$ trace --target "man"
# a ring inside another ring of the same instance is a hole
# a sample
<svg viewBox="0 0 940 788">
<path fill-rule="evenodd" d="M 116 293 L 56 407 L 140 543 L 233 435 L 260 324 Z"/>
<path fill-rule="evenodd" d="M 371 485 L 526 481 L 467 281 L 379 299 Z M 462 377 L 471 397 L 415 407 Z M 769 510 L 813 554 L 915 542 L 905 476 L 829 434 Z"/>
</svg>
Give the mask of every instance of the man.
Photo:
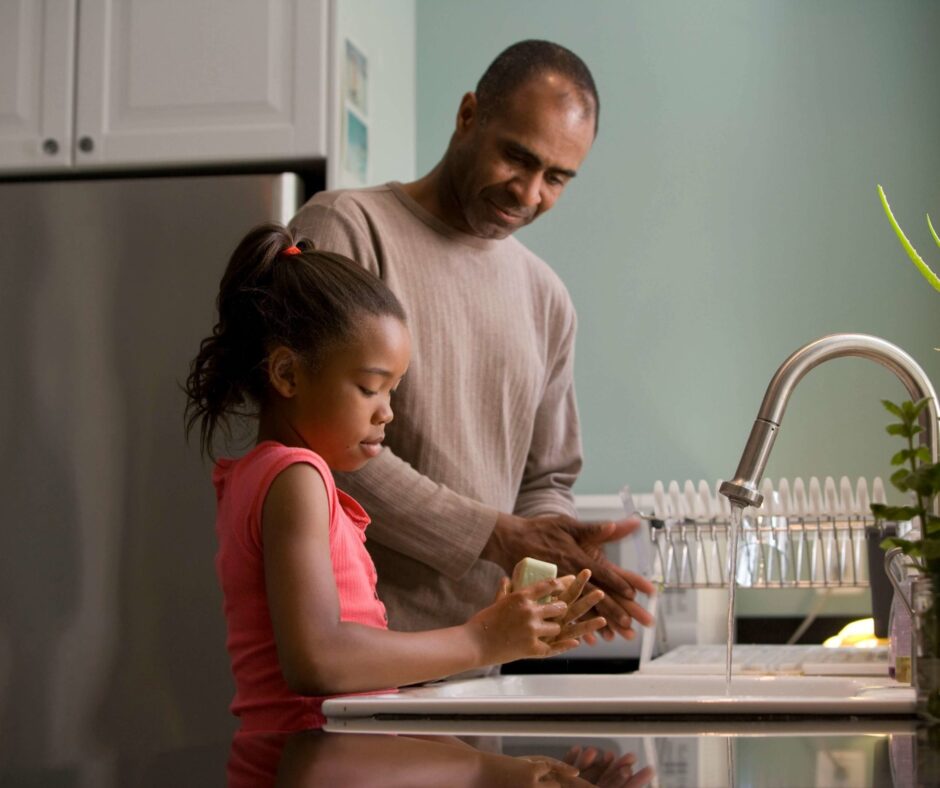
<svg viewBox="0 0 940 788">
<path fill-rule="evenodd" d="M 460 103 L 455 129 L 444 157 L 430 173 L 411 183 L 317 194 L 291 222 L 321 248 L 343 252 L 382 277 L 404 303 L 413 337 L 413 361 L 393 400 L 395 419 L 387 428 L 384 451 L 361 471 L 336 477 L 339 485 L 361 502 L 372 518 L 367 543 L 378 570 L 378 586 L 393 628 L 411 630 L 459 624 L 492 600 L 500 578 L 526 555 L 557 563 L 561 574 L 591 568 L 594 583 L 608 594 L 597 609 L 609 621 L 603 635 L 633 637 L 632 619 L 649 624 L 650 616 L 634 600 L 635 592 L 651 593 L 649 582 L 612 564 L 603 557 L 603 543 L 622 538 L 638 523 L 578 524 L 571 489 L 583 462 L 573 384 L 573 357 L 576 321 L 570 296 L 552 270 L 511 235 L 549 210 L 576 173 L 595 139 L 600 102 L 589 70 L 577 56 L 557 44 L 526 40 L 504 50 Z"/>
</svg>

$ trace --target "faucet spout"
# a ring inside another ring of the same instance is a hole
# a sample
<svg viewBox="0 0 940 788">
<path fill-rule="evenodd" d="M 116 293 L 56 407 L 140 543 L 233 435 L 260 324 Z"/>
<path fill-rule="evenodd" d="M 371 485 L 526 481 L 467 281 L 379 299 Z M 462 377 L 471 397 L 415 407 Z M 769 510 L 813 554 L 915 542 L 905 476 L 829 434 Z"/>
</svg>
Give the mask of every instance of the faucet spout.
<svg viewBox="0 0 940 788">
<path fill-rule="evenodd" d="M 899 347 L 881 338 L 862 334 L 840 333 L 825 336 L 808 343 L 791 354 L 778 369 L 769 384 L 742 455 L 733 481 L 724 481 L 718 490 L 739 506 L 760 506 L 763 498 L 758 489 L 789 399 L 797 384 L 811 369 L 833 358 L 855 356 L 871 359 L 890 369 L 903 384 L 914 401 L 926 398 L 930 400 L 919 418 L 924 429 L 920 434 L 921 443 L 928 447 L 934 462 L 940 460 L 940 429 L 936 395 L 928 377 L 914 359 Z"/>
</svg>

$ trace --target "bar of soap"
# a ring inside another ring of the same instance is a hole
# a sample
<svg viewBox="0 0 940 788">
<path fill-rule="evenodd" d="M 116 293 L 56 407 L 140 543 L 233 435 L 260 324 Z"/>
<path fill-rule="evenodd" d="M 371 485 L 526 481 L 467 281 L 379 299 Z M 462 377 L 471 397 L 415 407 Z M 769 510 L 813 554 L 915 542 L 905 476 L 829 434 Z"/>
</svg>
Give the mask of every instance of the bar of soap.
<svg viewBox="0 0 940 788">
<path fill-rule="evenodd" d="M 555 564 L 527 557 L 517 563 L 512 574 L 511 585 L 512 591 L 517 591 L 543 580 L 557 578 L 557 568 Z M 539 602 L 545 603 L 551 600 L 549 595 L 540 599 Z"/>
</svg>

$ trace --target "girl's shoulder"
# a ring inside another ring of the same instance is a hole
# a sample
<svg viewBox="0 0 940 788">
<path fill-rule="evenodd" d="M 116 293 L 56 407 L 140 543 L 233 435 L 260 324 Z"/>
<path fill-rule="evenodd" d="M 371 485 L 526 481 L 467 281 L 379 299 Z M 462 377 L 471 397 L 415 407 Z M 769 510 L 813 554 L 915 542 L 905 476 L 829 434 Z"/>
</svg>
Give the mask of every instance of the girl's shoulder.
<svg viewBox="0 0 940 788">
<path fill-rule="evenodd" d="M 228 491 L 245 490 L 266 490 L 277 475 L 286 468 L 296 463 L 305 463 L 313 466 L 322 477 L 331 498 L 335 495 L 335 482 L 326 461 L 318 453 L 306 448 L 287 446 L 275 441 L 264 441 L 255 446 L 246 454 L 239 458 L 221 458 L 216 461 L 213 473 L 213 482 L 219 499 Z"/>
</svg>

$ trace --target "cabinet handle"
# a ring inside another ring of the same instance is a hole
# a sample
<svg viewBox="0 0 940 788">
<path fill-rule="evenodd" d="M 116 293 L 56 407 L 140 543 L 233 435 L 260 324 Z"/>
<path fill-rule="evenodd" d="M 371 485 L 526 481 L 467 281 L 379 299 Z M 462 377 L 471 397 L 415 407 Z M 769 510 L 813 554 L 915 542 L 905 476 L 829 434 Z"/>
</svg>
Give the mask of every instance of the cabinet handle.
<svg viewBox="0 0 940 788">
<path fill-rule="evenodd" d="M 42 144 L 42 151 L 48 155 L 54 155 L 58 153 L 59 149 L 59 145 L 56 139 L 52 138 L 46 138 Z"/>
<path fill-rule="evenodd" d="M 94 150 L 94 143 L 92 138 L 88 136 L 84 136 L 79 139 L 78 144 L 79 150 L 88 154 Z"/>
</svg>

